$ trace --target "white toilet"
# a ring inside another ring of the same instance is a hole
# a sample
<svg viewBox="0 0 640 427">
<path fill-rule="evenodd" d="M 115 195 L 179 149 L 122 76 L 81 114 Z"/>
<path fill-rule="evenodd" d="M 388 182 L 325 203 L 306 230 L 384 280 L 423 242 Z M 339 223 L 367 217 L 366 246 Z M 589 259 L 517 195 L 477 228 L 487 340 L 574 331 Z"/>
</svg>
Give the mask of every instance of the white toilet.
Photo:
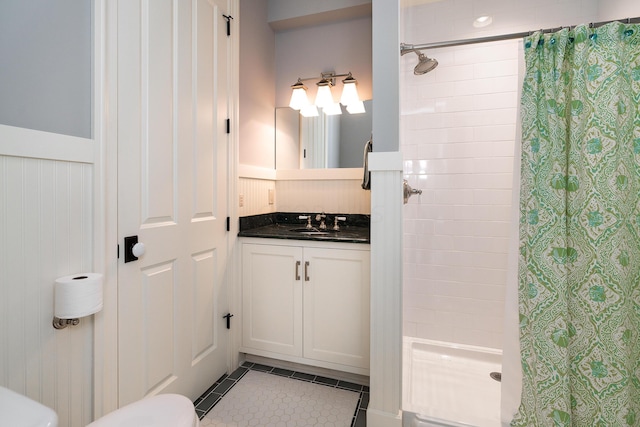
<svg viewBox="0 0 640 427">
<path fill-rule="evenodd" d="M 89 424 L 87 427 L 199 427 L 200 423 L 195 411 L 193 403 L 184 396 L 176 394 L 159 394 L 132 403 L 110 413 Z"/>
<path fill-rule="evenodd" d="M 86 427 L 199 427 L 200 423 L 192 403 L 189 399 L 181 395 L 173 394 L 162 394 L 137 401 L 112 412 L 91 423 Z M 58 427 L 58 419 L 56 413 L 51 409 L 24 396 L 0 386 L 0 426 L 23 427 Z"/>
<path fill-rule="evenodd" d="M 6 388 L 0 387 L 0 426 L 33 427 L 58 427 L 58 418 L 56 413 L 51 409 L 37 402 Z"/>
</svg>

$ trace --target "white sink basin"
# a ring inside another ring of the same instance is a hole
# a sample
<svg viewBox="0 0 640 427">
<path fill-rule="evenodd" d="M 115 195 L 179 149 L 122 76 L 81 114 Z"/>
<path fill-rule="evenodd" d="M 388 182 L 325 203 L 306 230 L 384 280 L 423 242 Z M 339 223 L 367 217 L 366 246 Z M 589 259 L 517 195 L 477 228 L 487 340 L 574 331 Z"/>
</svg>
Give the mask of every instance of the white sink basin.
<svg viewBox="0 0 640 427">
<path fill-rule="evenodd" d="M 0 426 L 25 427 L 58 427 L 58 418 L 56 413 L 51 409 L 27 397 L 0 386 Z"/>
</svg>

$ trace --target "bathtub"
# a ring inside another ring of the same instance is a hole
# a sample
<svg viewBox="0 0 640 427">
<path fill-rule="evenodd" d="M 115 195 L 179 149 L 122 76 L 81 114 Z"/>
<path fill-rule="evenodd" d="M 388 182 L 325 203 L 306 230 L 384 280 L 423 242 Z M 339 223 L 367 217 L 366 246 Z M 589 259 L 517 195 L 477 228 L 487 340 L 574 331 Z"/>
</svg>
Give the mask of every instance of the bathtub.
<svg viewBox="0 0 640 427">
<path fill-rule="evenodd" d="M 402 399 L 403 419 L 403 427 L 496 427 L 500 426 L 500 398 L 501 386 L 500 382 L 492 378 L 490 374 L 501 371 L 501 351 L 493 349 L 404 337 L 403 346 L 403 395 Z"/>
</svg>

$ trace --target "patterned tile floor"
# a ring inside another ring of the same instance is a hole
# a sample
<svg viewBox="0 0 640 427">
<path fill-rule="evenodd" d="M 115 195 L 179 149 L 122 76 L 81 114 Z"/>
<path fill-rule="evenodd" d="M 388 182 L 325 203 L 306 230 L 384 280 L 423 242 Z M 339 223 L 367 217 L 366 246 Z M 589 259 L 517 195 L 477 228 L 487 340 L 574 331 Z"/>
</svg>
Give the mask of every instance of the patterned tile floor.
<svg viewBox="0 0 640 427">
<path fill-rule="evenodd" d="M 251 385 L 251 381 L 263 382 L 269 378 L 263 374 L 268 374 L 278 376 L 272 383 L 298 389 L 297 385 L 284 379 L 296 380 L 301 381 L 298 394 L 302 394 L 305 389 L 305 384 L 318 384 L 334 390 L 333 395 L 338 396 L 345 391 L 356 393 L 353 402 L 357 401 L 357 405 L 352 406 L 353 415 L 351 419 L 351 427 L 361 427 L 366 426 L 366 411 L 369 400 L 369 387 L 324 377 L 246 362 L 230 375 L 224 375 L 199 398 L 195 401 L 196 411 L 204 427 L 218 425 L 209 418 L 204 418 L 237 383 L 251 370 L 262 375 L 252 375 L 247 377 L 247 385 Z M 310 426 L 319 425 L 332 425 L 335 409 L 327 407 L 325 411 L 319 412 L 315 410 L 305 416 Z M 255 407 L 235 409 L 245 414 L 259 410 L 257 402 Z M 297 409 L 294 402 L 290 415 L 302 412 L 303 403 L 301 400 Z M 259 422 L 245 425 L 265 425 L 270 424 L 264 416 L 259 416 Z M 216 409 L 216 416 L 228 410 L 228 404 L 221 404 L 220 410 Z M 293 422 L 294 418 L 285 415 L 284 419 Z M 241 387 L 236 394 L 245 392 L 246 388 Z M 352 393 L 345 393 L 345 399 Z M 249 399 L 240 399 L 246 402 Z M 259 399 L 256 395 L 256 403 Z"/>
</svg>

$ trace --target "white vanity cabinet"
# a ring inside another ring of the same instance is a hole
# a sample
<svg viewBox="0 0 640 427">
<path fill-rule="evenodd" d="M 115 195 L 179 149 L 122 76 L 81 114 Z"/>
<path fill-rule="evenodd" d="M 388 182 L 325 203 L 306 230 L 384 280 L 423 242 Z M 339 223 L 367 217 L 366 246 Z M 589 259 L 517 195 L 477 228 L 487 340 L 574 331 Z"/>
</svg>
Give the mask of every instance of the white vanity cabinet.
<svg viewBox="0 0 640 427">
<path fill-rule="evenodd" d="M 370 256 L 369 245 L 350 243 L 338 243 L 268 239 L 246 239 L 242 246 L 242 313 L 243 335 L 241 352 L 366 375 L 369 369 L 369 310 Z"/>
</svg>

